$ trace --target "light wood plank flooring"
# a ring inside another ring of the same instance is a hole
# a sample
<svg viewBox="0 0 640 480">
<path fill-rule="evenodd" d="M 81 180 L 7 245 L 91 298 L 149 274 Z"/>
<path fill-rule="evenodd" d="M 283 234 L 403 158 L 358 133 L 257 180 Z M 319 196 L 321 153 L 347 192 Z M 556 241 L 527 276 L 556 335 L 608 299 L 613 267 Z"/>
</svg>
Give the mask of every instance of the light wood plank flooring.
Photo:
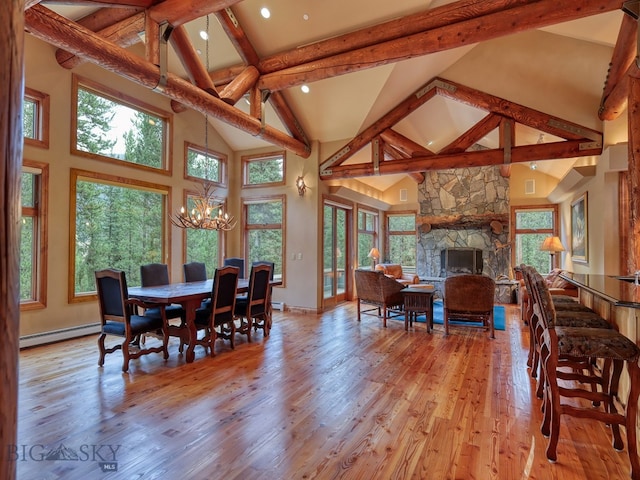
<svg viewBox="0 0 640 480">
<path fill-rule="evenodd" d="M 98 368 L 96 336 L 25 350 L 20 353 L 20 373 L 18 447 L 8 451 L 17 458 L 18 479 L 85 479 L 406 479 L 624 479 L 630 477 L 627 455 L 611 449 L 608 429 L 598 423 L 576 419 L 563 419 L 558 462 L 551 465 L 544 456 L 546 441 L 539 432 L 540 406 L 526 364 L 528 332 L 520 323 L 516 306 L 507 306 L 507 331 L 497 331 L 495 341 L 485 332 L 469 328 L 457 328 L 445 339 L 441 325 L 428 335 L 422 323 L 406 333 L 402 322 L 390 321 L 386 330 L 374 316 L 357 323 L 353 302 L 318 316 L 275 312 L 271 337 L 265 340 L 259 331 L 251 344 L 238 335 L 234 352 L 219 339 L 214 359 L 197 346 L 195 363 L 186 365 L 174 338 L 170 345 L 170 358 L 166 363 L 158 353 L 131 362 L 129 373 L 122 374 L 120 353 L 108 355 L 104 368 Z M 42 456 L 63 446 L 71 460 L 45 460 Z M 100 467 L 118 469 L 104 473 Z"/>
</svg>

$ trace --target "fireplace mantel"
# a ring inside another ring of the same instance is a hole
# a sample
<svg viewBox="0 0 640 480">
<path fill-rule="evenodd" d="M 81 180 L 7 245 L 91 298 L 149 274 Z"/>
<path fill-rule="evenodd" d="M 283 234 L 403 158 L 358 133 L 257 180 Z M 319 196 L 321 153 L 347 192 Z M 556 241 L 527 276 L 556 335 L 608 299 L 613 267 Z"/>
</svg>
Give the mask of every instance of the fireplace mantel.
<svg viewBox="0 0 640 480">
<path fill-rule="evenodd" d="M 424 233 L 427 233 L 433 229 L 458 229 L 481 228 L 485 226 L 491 226 L 492 230 L 496 230 L 497 225 L 501 232 L 508 224 L 510 216 L 506 213 L 488 213 L 486 214 L 464 215 L 442 215 L 438 216 L 424 215 L 416 217 L 416 223 L 419 230 Z"/>
</svg>

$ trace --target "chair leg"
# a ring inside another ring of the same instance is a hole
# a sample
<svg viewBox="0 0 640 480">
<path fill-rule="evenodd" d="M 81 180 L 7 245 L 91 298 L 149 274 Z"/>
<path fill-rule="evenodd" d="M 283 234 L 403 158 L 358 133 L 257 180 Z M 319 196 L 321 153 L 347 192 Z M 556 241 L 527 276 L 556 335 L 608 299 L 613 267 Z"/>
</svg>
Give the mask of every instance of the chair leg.
<svg viewBox="0 0 640 480">
<path fill-rule="evenodd" d="M 631 466 L 631 478 L 634 480 L 640 480 L 640 461 L 638 457 L 637 442 L 637 426 L 638 400 L 640 393 L 640 368 L 636 359 L 626 363 L 630 379 L 630 390 L 627 402 L 625 420 L 628 453 Z"/>
<path fill-rule="evenodd" d="M 444 334 L 446 336 L 450 335 L 449 334 L 449 318 L 448 309 L 444 308 L 443 314 Z"/>
<path fill-rule="evenodd" d="M 106 335 L 107 334 L 101 333 L 98 339 L 99 353 L 100 351 L 98 365 L 103 367 L 105 358 L 106 353 L 105 348 L 105 341 Z"/>
<path fill-rule="evenodd" d="M 357 321 L 360 322 L 361 320 L 361 303 L 360 298 L 358 298 L 357 303 Z"/>
<path fill-rule="evenodd" d="M 131 341 L 131 339 L 126 337 L 121 346 L 123 355 L 123 364 L 122 371 L 127 373 L 128 369 L 130 356 L 129 355 L 129 345 Z"/>
</svg>

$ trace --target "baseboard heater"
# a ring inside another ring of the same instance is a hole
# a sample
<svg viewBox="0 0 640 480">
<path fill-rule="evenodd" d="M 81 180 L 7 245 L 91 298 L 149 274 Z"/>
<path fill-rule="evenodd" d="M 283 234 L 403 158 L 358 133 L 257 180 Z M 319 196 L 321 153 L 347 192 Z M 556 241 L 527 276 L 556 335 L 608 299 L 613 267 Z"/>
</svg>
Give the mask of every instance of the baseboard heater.
<svg viewBox="0 0 640 480">
<path fill-rule="evenodd" d="M 100 332 L 100 323 L 86 325 L 36 334 L 20 337 L 19 344 L 19 348 L 23 348 L 46 344 L 93 334 L 96 334 Z"/>
<path fill-rule="evenodd" d="M 273 309 L 278 310 L 282 312 L 285 310 L 285 306 L 284 302 L 272 302 L 271 304 Z"/>
</svg>

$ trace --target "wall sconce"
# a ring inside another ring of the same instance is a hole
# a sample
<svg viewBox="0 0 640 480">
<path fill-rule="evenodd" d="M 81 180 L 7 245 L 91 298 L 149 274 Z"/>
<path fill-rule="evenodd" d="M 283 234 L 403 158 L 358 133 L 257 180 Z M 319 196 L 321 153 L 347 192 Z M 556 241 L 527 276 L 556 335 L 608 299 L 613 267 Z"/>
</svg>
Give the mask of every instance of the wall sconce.
<svg viewBox="0 0 640 480">
<path fill-rule="evenodd" d="M 304 196 L 307 187 L 304 181 L 304 177 L 302 176 L 298 176 L 296 180 L 296 188 L 297 186 L 299 196 Z"/>
</svg>

